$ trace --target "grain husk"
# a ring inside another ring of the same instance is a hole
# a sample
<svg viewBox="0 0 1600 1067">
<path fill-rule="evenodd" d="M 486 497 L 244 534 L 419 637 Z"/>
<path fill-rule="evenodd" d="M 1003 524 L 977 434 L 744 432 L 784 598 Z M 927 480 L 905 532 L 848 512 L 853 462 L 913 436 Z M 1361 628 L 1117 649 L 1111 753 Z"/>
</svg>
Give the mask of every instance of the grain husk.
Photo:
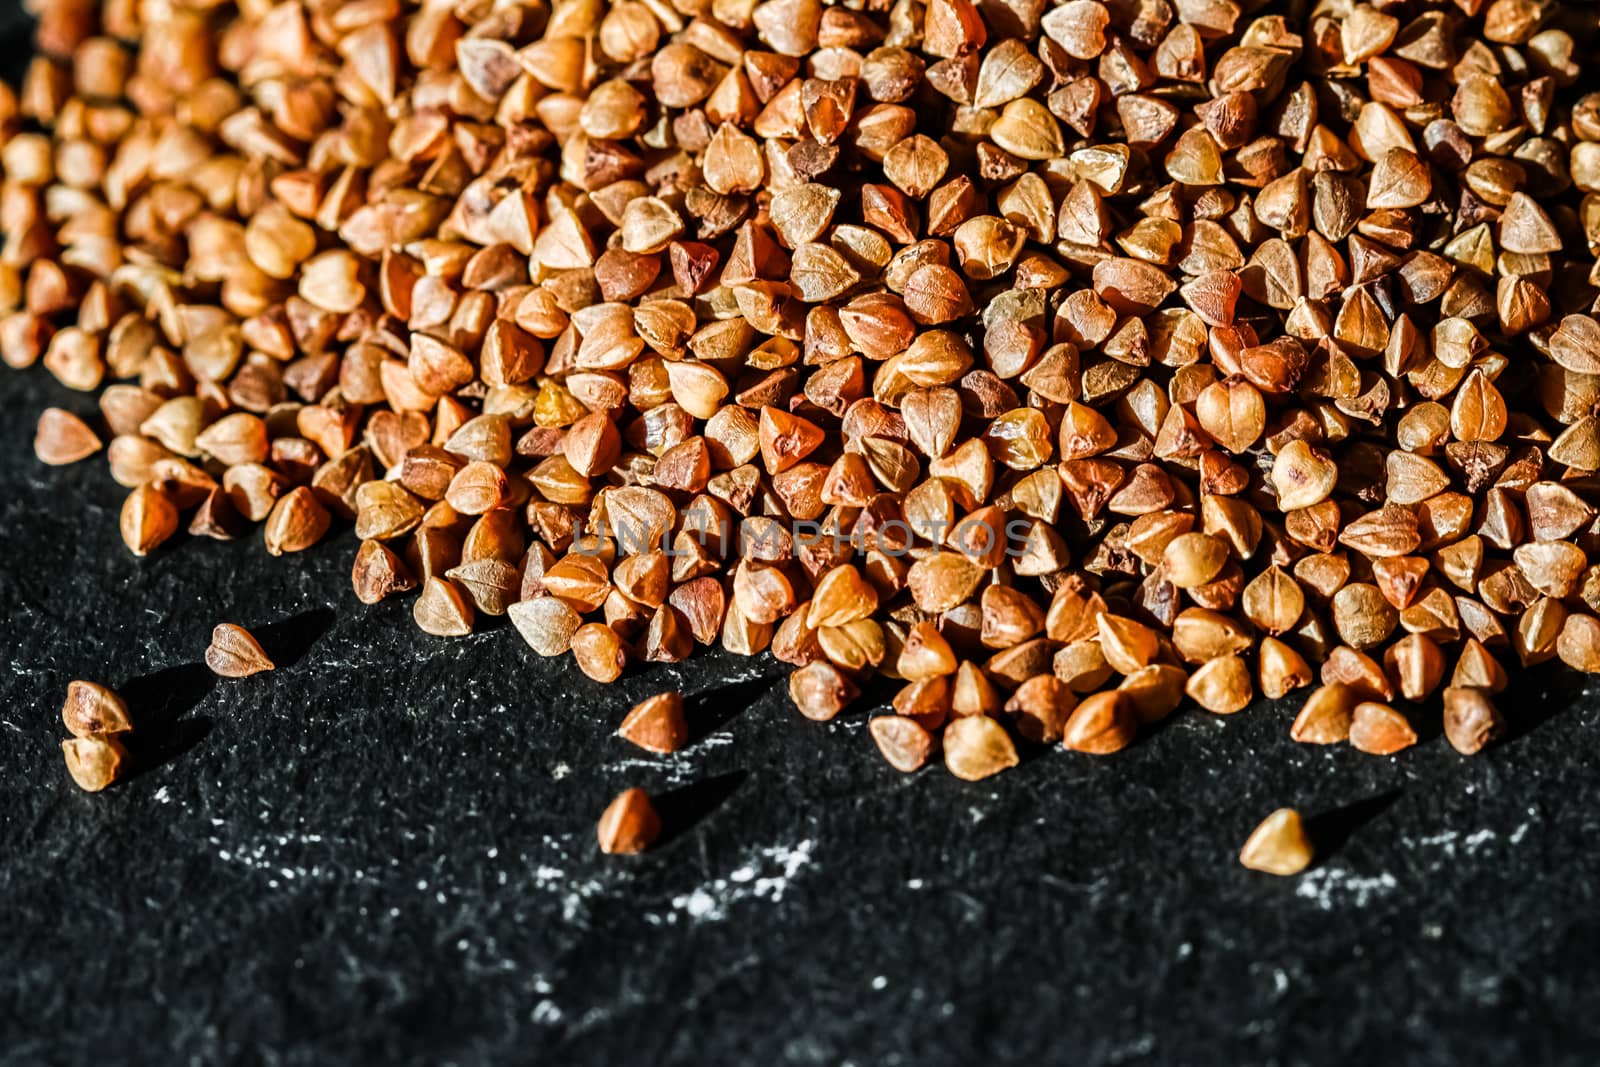
<svg viewBox="0 0 1600 1067">
<path fill-rule="evenodd" d="M 1292 876 L 1305 870 L 1314 858 L 1314 851 L 1299 813 L 1292 808 L 1282 808 L 1270 814 L 1250 835 L 1240 852 L 1240 863 L 1250 869 L 1285 877 Z"/>
<path fill-rule="evenodd" d="M 274 670 L 276 666 L 262 648 L 258 640 L 244 628 L 235 624 L 223 623 L 214 629 L 211 641 L 204 655 L 205 662 L 212 672 L 222 677 L 239 679 Z"/>
</svg>

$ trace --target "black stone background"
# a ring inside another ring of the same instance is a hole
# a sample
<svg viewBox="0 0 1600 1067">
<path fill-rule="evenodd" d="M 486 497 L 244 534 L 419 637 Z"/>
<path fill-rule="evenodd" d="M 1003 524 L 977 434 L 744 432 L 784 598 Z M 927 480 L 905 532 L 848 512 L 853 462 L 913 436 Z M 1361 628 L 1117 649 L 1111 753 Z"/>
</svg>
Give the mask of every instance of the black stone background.
<svg viewBox="0 0 1600 1067">
<path fill-rule="evenodd" d="M 348 593 L 349 531 L 297 559 L 270 560 L 254 537 L 230 544 L 183 540 L 141 563 L 124 552 L 115 530 L 121 497 L 98 458 L 64 471 L 38 466 L 29 447 L 37 411 L 53 403 L 90 416 L 94 405 L 37 370 L 0 378 L 0 1064 L 119 1062 L 682 1064 L 1595 1063 L 1599 1032 L 1595 690 L 1557 671 L 1521 681 L 1504 702 L 1517 723 L 1513 739 L 1470 760 L 1456 755 L 1428 722 L 1423 745 L 1392 759 L 1291 744 L 1288 706 L 1260 705 L 1226 720 L 1191 710 L 1113 758 L 1044 751 L 989 783 L 959 783 L 938 767 L 904 778 L 877 757 L 858 710 L 825 727 L 802 720 L 787 703 L 780 666 L 714 654 L 595 686 L 567 660 L 539 661 L 506 624 L 451 643 L 415 632 L 406 600 L 365 609 Z M 101 796 L 80 794 L 61 767 L 59 706 L 66 682 L 80 676 L 114 684 L 134 701 L 143 771 Z M 1302 877 L 1281 880 L 1241 869 L 1235 852 L 1261 816 L 1288 803 L 1310 813 L 1324 856 Z M 672 684 L 689 694 L 695 743 L 673 758 L 646 757 L 610 735 L 632 702 Z M 634 784 L 659 794 L 669 830 L 658 848 L 638 858 L 598 855 L 592 826 L 611 795 Z M 214 681 L 199 662 L 213 624 L 244 623 L 263 637 L 283 669 L 248 681 Z M 19 16 L 7 6 L 11 68 L 21 63 Z"/>
</svg>

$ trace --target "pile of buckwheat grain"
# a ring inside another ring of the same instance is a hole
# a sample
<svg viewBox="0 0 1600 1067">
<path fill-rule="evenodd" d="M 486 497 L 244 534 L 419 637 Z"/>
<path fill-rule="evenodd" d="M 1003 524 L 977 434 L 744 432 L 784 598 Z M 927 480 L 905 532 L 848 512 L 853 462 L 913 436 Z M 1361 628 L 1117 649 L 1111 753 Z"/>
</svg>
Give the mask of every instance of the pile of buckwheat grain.
<svg viewBox="0 0 1600 1067">
<path fill-rule="evenodd" d="M 40 362 L 68 388 L 97 393 L 129 549 L 149 554 L 179 532 L 234 538 L 259 525 L 270 554 L 294 553 L 353 523 L 355 594 L 366 603 L 413 591 L 417 626 L 448 637 L 505 614 L 539 655 L 571 654 L 589 677 L 610 683 L 635 660 L 677 662 L 710 643 L 791 663 L 790 694 L 808 718 L 836 716 L 875 674 L 905 683 L 870 731 L 890 765 L 911 772 L 939 751 L 953 774 L 977 780 L 1016 763 L 1016 739 L 1112 753 L 1188 699 L 1217 715 L 1306 689 L 1293 738 L 1390 754 L 1417 741 L 1407 708 L 1440 700 L 1448 743 L 1473 754 L 1501 733 L 1505 664 L 1550 660 L 1599 671 L 1600 327 L 1600 95 L 1581 91 L 1599 17 L 1592 6 L 1530 0 L 1066 0 L 859 0 L 647 0 L 536 2 L 41 0 L 37 52 L 18 91 L 0 96 L 0 352 L 13 367 Z M 38 457 L 72 463 L 102 449 L 96 428 L 55 409 L 39 421 Z M 683 743 L 682 700 L 658 699 L 631 715 L 623 733 L 660 752 Z M 610 813 L 601 835 L 619 852 L 648 844 L 655 818 L 642 794 Z"/>
</svg>

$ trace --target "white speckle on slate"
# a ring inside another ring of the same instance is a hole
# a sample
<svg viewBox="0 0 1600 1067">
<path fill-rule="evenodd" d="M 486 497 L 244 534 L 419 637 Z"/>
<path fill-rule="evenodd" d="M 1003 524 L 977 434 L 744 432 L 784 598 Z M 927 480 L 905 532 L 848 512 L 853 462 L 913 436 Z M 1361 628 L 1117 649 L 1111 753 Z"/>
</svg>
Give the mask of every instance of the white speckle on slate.
<svg viewBox="0 0 1600 1067">
<path fill-rule="evenodd" d="M 558 781 L 565 778 L 571 773 L 571 766 L 565 762 L 559 762 L 552 768 L 551 777 Z"/>
<path fill-rule="evenodd" d="M 686 894 L 676 896 L 671 900 L 672 910 L 659 921 L 674 922 L 683 914 L 696 921 L 718 921 L 727 918 L 730 907 L 750 899 L 780 901 L 800 871 L 810 863 L 815 844 L 814 840 L 806 840 L 792 847 L 776 846 L 760 850 L 752 861 L 742 865 L 725 878 L 714 878 Z"/>
<path fill-rule="evenodd" d="M 1438 834 L 1421 837 L 1416 839 L 1416 844 L 1423 846 L 1441 848 L 1451 855 L 1455 854 L 1456 846 L 1456 841 L 1459 835 L 1457 831 L 1445 831 Z"/>
<path fill-rule="evenodd" d="M 1399 884 L 1392 875 L 1385 873 L 1374 876 L 1367 876 L 1339 868 L 1319 868 L 1304 875 L 1296 888 L 1296 895 L 1312 901 L 1320 909 L 1330 911 L 1343 906 L 1365 907 L 1376 899 L 1397 889 Z"/>
<path fill-rule="evenodd" d="M 888 985 L 886 976 L 879 975 L 873 978 L 871 984 L 871 988 L 875 990 L 883 990 Z"/>
<path fill-rule="evenodd" d="M 546 999 L 535 1006 L 531 1014 L 531 1020 L 536 1023 L 548 1025 L 558 1022 L 562 1017 L 562 1010 L 553 1002 Z"/>
<path fill-rule="evenodd" d="M 1498 835 L 1492 830 L 1485 828 L 1464 837 L 1457 831 L 1447 831 L 1416 839 L 1417 845 L 1441 850 L 1446 857 L 1455 857 L 1460 850 L 1470 854 L 1478 852 L 1496 840 Z M 1519 841 L 1523 827 L 1509 839 L 1513 843 Z"/>
<path fill-rule="evenodd" d="M 907 888 L 914 890 L 919 890 L 923 888 L 925 884 L 924 880 L 920 878 L 914 878 L 907 881 Z"/>
<path fill-rule="evenodd" d="M 163 785 L 158 789 L 154 795 L 154 799 L 158 802 L 163 804 L 167 804 L 171 802 L 171 798 L 167 786 Z"/>
<path fill-rule="evenodd" d="M 610 772 L 625 771 L 647 773 L 661 777 L 667 786 L 675 786 L 689 782 L 695 777 L 692 752 L 686 750 L 666 756 L 646 759 L 627 757 L 607 763 L 605 769 Z"/>
<path fill-rule="evenodd" d="M 292 858 L 284 853 L 291 850 L 298 851 L 324 842 L 322 835 L 292 832 L 275 834 L 252 841 L 234 841 L 226 848 L 216 835 L 209 838 L 210 844 L 217 846 L 216 857 L 220 862 L 233 864 L 269 875 L 267 886 L 273 889 L 282 888 L 285 881 L 321 879 L 326 873 L 321 865 L 286 864 Z M 358 880 L 363 876 L 358 871 L 353 877 Z M 213 824 L 221 825 L 216 819 Z"/>
<path fill-rule="evenodd" d="M 718 909 L 716 899 L 703 888 L 698 888 L 686 897 L 676 897 L 673 902 L 674 906 L 687 912 L 692 918 L 701 919 L 708 917 L 721 918 L 724 914 Z"/>
<path fill-rule="evenodd" d="M 1150 1034 L 1144 1034 L 1125 1044 L 1116 1047 L 1109 1058 L 1109 1062 L 1122 1062 L 1137 1057 L 1148 1057 L 1156 1046 L 1156 1038 Z"/>
</svg>

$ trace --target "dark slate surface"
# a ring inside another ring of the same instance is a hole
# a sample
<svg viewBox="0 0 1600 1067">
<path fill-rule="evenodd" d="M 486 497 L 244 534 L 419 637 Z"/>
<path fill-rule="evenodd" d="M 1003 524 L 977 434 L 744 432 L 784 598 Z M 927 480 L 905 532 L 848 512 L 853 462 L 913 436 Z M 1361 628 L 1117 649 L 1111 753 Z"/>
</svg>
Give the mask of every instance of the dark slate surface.
<svg viewBox="0 0 1600 1067">
<path fill-rule="evenodd" d="M 36 371 L 0 377 L 0 604 L 0 1063 L 84 1062 L 113 1050 L 160 1062 L 544 1062 L 714 1064 L 1165 1063 L 1594 1062 L 1600 1007 L 1596 986 L 1596 705 L 1592 690 L 1558 672 L 1524 681 L 1510 701 L 1519 736 L 1471 761 L 1436 736 L 1395 759 L 1291 745 L 1288 708 L 1262 705 L 1227 720 L 1187 711 L 1125 753 L 1102 759 L 1049 750 L 987 784 L 958 783 L 936 767 L 906 778 L 880 762 L 858 712 L 821 727 L 790 709 L 775 664 L 716 655 L 598 687 L 566 661 L 538 661 L 507 625 L 452 643 L 416 633 L 405 601 L 364 609 L 347 592 L 350 533 L 296 559 L 270 560 L 254 538 L 226 545 L 187 539 L 140 563 L 123 552 L 115 528 L 120 495 L 98 459 L 61 471 L 36 465 L 29 448 L 36 411 L 53 402 L 90 415 L 93 406 Z M 58 703 L 72 677 L 99 679 L 128 691 L 140 723 L 142 772 L 98 797 L 78 793 L 60 764 Z M 1312 814 L 1327 857 L 1305 876 L 1284 881 L 1240 869 L 1234 853 L 1259 817 L 1286 803 Z M 610 735 L 631 702 L 671 684 L 690 694 L 696 741 L 673 759 L 644 756 Z M 608 798 L 630 784 L 664 794 L 668 839 L 643 857 L 599 856 L 592 825 Z M 198 661 L 217 621 L 254 627 L 285 667 L 245 682 L 213 681 Z"/>
</svg>

